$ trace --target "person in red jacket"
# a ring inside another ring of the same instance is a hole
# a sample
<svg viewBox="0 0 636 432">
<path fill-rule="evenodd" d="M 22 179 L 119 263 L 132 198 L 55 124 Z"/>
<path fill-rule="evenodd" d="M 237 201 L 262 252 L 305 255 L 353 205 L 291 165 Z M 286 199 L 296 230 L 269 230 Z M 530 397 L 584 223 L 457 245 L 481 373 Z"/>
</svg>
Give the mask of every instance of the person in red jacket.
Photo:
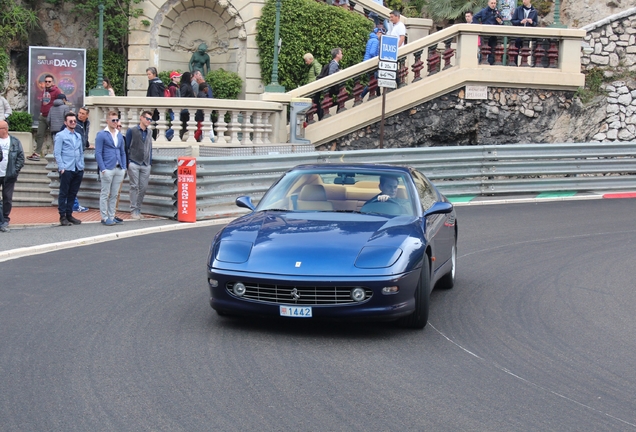
<svg viewBox="0 0 636 432">
<path fill-rule="evenodd" d="M 47 130 L 51 133 L 47 117 L 51 108 L 58 95 L 62 93 L 60 89 L 54 84 L 54 77 L 48 73 L 44 78 L 44 82 L 45 86 L 41 98 L 41 104 L 36 141 L 36 151 L 27 159 L 39 162 Z"/>
</svg>

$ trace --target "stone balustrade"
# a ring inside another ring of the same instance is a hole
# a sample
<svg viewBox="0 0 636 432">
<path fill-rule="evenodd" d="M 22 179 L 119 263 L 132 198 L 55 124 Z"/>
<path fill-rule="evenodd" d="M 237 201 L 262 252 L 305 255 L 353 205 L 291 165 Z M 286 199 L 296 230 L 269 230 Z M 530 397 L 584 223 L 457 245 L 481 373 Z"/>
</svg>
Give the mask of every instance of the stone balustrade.
<svg viewBox="0 0 636 432">
<path fill-rule="evenodd" d="M 284 104 L 273 102 L 234 100 L 185 98 L 112 97 L 88 97 L 85 104 L 91 111 L 90 118 L 92 123 L 90 141 L 94 143 L 94 137 L 98 131 L 106 127 L 106 114 L 110 111 L 117 111 L 121 118 L 123 134 L 129 128 L 140 123 L 140 114 L 146 109 L 154 113 L 152 129 L 156 130 L 155 145 L 169 147 L 194 147 L 203 146 L 224 147 L 266 146 L 287 142 L 286 108 Z"/>
<path fill-rule="evenodd" d="M 407 44 L 398 49 L 397 90 L 387 91 L 385 114 L 391 116 L 468 84 L 486 86 L 572 90 L 584 85 L 584 76 L 581 71 L 581 43 L 585 34 L 583 30 L 458 24 Z M 307 114 L 307 127 L 304 135 L 315 145 L 320 145 L 381 120 L 381 98 L 376 97 L 377 82 L 374 75 L 378 69 L 378 58 L 374 58 L 283 94 L 265 93 L 262 99 L 286 103 L 297 96 L 314 98 L 314 105 Z M 324 116 L 317 120 L 318 100 Z M 365 86 L 368 86 L 368 96 L 362 97 Z M 489 53 L 493 56 L 494 64 L 488 62 Z"/>
</svg>

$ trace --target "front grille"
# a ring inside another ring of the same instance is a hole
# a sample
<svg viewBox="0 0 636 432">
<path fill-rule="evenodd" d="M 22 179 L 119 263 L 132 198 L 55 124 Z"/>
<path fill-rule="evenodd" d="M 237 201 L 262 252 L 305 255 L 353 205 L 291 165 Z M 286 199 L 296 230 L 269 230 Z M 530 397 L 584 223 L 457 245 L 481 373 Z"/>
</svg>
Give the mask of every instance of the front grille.
<svg viewBox="0 0 636 432">
<path fill-rule="evenodd" d="M 371 298 L 373 294 L 372 290 L 365 288 L 365 299 L 361 302 L 354 301 L 351 297 L 351 290 L 356 287 L 350 287 L 336 286 L 332 287 L 304 286 L 294 286 L 243 282 L 246 288 L 246 293 L 241 298 L 267 303 L 309 305 L 329 305 L 359 303 L 365 302 Z M 229 282 L 226 286 L 228 293 L 233 296 L 237 297 L 233 292 L 234 282 Z M 291 293 L 295 288 L 296 296 Z"/>
</svg>

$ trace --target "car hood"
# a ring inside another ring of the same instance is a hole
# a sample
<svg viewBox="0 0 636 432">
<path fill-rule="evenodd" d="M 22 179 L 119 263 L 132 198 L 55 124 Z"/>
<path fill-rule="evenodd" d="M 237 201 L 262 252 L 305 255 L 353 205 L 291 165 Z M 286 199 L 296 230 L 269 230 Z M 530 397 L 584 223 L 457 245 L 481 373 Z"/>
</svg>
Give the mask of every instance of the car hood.
<svg viewBox="0 0 636 432">
<path fill-rule="evenodd" d="M 226 227 L 217 237 L 213 245 L 213 268 L 285 276 L 346 276 L 398 274 L 410 270 L 414 250 L 422 249 L 422 236 L 417 217 L 403 216 L 389 218 L 373 215 L 325 212 L 288 212 L 264 211 L 251 214 L 238 219 Z"/>
</svg>

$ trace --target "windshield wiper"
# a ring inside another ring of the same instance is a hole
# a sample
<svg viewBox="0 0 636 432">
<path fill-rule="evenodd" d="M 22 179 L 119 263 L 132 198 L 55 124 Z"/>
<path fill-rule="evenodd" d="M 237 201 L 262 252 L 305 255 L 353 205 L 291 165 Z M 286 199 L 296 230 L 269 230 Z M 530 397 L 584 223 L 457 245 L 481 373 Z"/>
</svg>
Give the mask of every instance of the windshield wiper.
<svg viewBox="0 0 636 432">
<path fill-rule="evenodd" d="M 334 212 L 349 213 L 354 213 L 361 214 L 361 212 L 356 210 L 333 210 Z"/>
</svg>

